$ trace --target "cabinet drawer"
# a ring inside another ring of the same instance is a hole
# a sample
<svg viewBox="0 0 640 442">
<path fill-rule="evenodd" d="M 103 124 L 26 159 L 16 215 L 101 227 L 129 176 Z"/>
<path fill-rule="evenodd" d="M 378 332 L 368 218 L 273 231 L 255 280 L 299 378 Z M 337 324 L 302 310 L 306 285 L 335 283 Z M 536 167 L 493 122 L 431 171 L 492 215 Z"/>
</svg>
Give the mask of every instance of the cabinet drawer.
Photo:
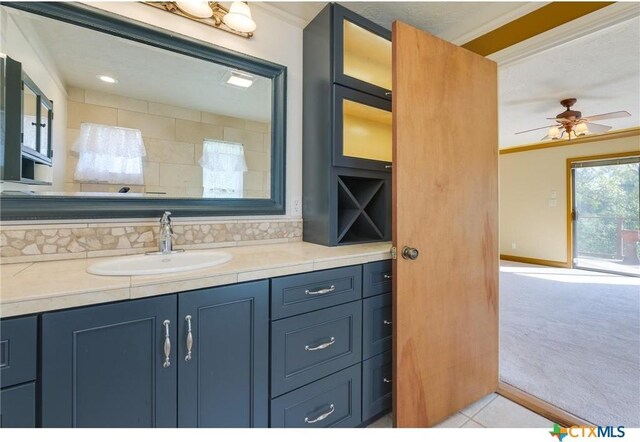
<svg viewBox="0 0 640 442">
<path fill-rule="evenodd" d="M 361 366 L 358 364 L 315 382 L 271 401 L 271 427 L 278 428 L 299 428 L 355 427 L 361 422 Z"/>
<path fill-rule="evenodd" d="M 5 387 L 27 382 L 36 379 L 37 337 L 37 323 L 36 316 L 13 319 L 0 319 L 0 386 Z"/>
<path fill-rule="evenodd" d="M 392 341 L 392 317 L 391 294 L 388 293 L 363 300 L 363 359 L 367 359 L 378 354 L 391 349 Z"/>
<path fill-rule="evenodd" d="M 390 292 L 392 291 L 392 284 L 391 280 L 392 276 L 392 264 L 390 260 L 389 260 L 375 262 L 364 264 L 363 277 L 363 297 L 368 297 Z"/>
<path fill-rule="evenodd" d="M 279 319 L 360 299 L 362 292 L 362 285 L 361 281 L 362 271 L 362 266 L 347 267 L 272 279 L 271 292 L 271 311 L 272 319 Z"/>
<path fill-rule="evenodd" d="M 12 387 L 5 388 L 0 391 L 0 427 L 7 428 L 35 428 L 35 413 L 36 409 L 35 400 L 35 381 L 30 383 Z"/>
<path fill-rule="evenodd" d="M 367 360 L 362 363 L 362 406 L 363 422 L 387 410 L 391 407 L 392 383 L 392 356 L 390 351 L 384 353 Z"/>
<path fill-rule="evenodd" d="M 359 362 L 361 358 L 361 340 L 362 334 L 361 301 L 350 303 L 278 321 L 272 322 L 271 396 L 275 397 Z"/>
</svg>

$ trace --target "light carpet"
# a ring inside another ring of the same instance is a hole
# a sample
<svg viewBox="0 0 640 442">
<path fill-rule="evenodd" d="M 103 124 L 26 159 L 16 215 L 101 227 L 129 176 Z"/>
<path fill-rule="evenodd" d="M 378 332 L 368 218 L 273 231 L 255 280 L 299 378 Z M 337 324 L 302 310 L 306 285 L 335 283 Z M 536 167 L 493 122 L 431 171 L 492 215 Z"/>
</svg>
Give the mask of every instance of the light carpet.
<svg viewBox="0 0 640 442">
<path fill-rule="evenodd" d="M 553 268 L 501 261 L 500 278 L 500 374 L 501 380 L 588 421 L 601 425 L 623 425 L 627 427 L 640 427 L 640 279 L 572 269 Z"/>
</svg>

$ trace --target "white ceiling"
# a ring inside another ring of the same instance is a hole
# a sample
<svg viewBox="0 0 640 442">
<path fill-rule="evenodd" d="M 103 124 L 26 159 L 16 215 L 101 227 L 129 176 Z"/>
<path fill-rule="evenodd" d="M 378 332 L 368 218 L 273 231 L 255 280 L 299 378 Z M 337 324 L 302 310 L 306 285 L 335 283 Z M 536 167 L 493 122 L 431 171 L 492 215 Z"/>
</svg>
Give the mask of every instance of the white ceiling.
<svg viewBox="0 0 640 442">
<path fill-rule="evenodd" d="M 554 123 L 546 117 L 553 117 L 565 109 L 558 103 L 561 99 L 574 97 L 579 99 L 573 109 L 581 111 L 586 116 L 624 110 L 631 112 L 631 117 L 598 121 L 599 124 L 613 126 L 613 130 L 640 126 L 640 18 L 636 17 L 503 67 L 499 67 L 499 111 L 500 147 L 507 147 L 536 142 L 546 135 L 546 129 L 519 135 L 513 135 L 519 131 L 540 127 Z"/>
<path fill-rule="evenodd" d="M 21 12 L 8 11 L 31 42 L 47 53 L 46 57 L 54 62 L 57 74 L 64 85 L 97 90 L 124 96 L 256 121 L 267 122 L 271 120 L 271 80 L 258 76 L 250 88 L 242 89 L 221 83 L 222 76 L 228 72 L 229 68 L 206 61 L 118 38 L 102 33 Z M 119 79 L 117 84 L 107 84 L 95 78 L 100 73 Z"/>
</svg>

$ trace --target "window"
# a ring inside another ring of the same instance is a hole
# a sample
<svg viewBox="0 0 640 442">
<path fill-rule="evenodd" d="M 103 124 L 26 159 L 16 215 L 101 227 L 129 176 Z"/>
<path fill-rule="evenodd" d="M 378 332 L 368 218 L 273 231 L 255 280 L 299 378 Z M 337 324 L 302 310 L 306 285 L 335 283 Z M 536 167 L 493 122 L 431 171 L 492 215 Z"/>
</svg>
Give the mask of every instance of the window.
<svg viewBox="0 0 640 442">
<path fill-rule="evenodd" d="M 203 197 L 208 198 L 243 198 L 243 188 L 244 174 L 248 169 L 245 161 L 243 145 L 239 143 L 213 140 L 204 140 L 203 147 L 203 154 L 199 162 L 203 169 Z"/>
<path fill-rule="evenodd" d="M 147 155 L 140 130 L 89 123 L 81 123 L 80 135 L 72 150 L 78 153 L 79 158 L 74 177 L 76 181 L 104 182 L 114 184 L 144 184 L 142 157 Z"/>
</svg>

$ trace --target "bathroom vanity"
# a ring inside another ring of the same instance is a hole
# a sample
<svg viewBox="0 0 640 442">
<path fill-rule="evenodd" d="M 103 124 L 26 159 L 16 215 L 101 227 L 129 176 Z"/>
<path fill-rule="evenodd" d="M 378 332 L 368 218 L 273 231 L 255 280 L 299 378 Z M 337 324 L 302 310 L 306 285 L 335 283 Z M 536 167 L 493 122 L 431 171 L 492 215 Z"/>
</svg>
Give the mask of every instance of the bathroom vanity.
<svg viewBox="0 0 640 442">
<path fill-rule="evenodd" d="M 52 311 L 59 300 L 77 291 L 77 278 L 73 278 L 96 259 L 33 264 L 29 267 L 68 267 L 67 278 L 58 275 L 49 282 L 58 295 L 39 299 L 39 304 L 22 304 L 42 312 L 2 319 L 2 425 L 8 427 L 351 427 L 364 425 L 388 411 L 391 405 L 391 263 L 384 245 L 352 246 L 336 251 L 307 243 L 244 247 L 230 262 L 209 270 L 140 277 L 146 278 L 145 299 L 133 299 L 135 277 L 82 276 L 111 284 L 124 278 L 129 287 L 130 298 L 119 302 L 101 302 L 98 290 L 91 293 L 93 301 L 76 297 L 76 303 L 89 305 Z M 4 266 L 3 294 L 19 284 L 26 270 L 9 277 L 11 266 Z M 299 255 L 296 263 L 293 256 L 273 260 L 269 269 L 258 256 L 268 257 L 286 249 Z M 29 301 L 24 288 L 21 300 L 3 298 L 3 314 L 11 313 L 11 305 Z M 194 289 L 187 288 L 209 283 L 214 286 Z M 185 290 L 170 290 L 182 284 Z"/>
</svg>

